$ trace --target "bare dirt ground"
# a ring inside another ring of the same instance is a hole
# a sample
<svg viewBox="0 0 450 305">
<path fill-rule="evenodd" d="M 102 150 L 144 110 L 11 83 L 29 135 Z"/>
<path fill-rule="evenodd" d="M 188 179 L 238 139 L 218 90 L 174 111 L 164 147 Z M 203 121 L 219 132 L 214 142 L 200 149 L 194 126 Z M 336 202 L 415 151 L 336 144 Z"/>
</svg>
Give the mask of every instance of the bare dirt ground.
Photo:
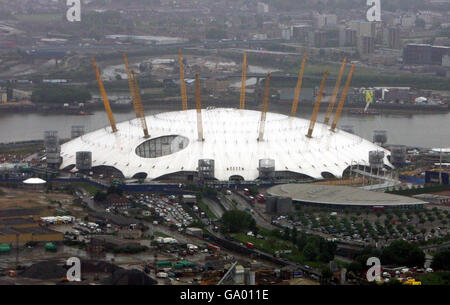
<svg viewBox="0 0 450 305">
<path fill-rule="evenodd" d="M 55 207 L 58 207 L 56 202 L 61 202 L 61 209 L 73 202 L 73 196 L 68 194 L 52 192 L 48 193 L 38 190 L 18 189 L 1 187 L 0 191 L 5 194 L 0 195 L 0 209 L 15 208 L 36 208 L 49 207 L 55 205 Z"/>
</svg>

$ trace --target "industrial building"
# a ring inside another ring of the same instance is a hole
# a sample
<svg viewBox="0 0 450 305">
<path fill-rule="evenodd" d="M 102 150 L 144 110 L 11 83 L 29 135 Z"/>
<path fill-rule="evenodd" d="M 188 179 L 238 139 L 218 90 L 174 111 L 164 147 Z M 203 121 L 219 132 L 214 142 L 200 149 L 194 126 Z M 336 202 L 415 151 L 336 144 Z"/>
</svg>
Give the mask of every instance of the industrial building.
<svg viewBox="0 0 450 305">
<path fill-rule="evenodd" d="M 371 208 L 375 207 L 392 208 L 398 208 L 411 209 L 422 208 L 426 202 L 413 198 L 402 196 L 364 190 L 360 188 L 344 186 L 332 185 L 304 184 L 285 184 L 272 187 L 266 191 L 268 194 L 274 196 L 292 197 L 292 201 L 304 204 L 324 206 L 334 208 Z"/>
</svg>

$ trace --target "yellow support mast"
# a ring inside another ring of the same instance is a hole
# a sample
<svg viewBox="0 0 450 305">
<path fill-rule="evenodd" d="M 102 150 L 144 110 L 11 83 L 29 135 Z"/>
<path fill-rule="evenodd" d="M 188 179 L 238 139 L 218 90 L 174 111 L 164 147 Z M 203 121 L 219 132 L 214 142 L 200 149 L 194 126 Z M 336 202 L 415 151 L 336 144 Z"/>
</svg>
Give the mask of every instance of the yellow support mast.
<svg viewBox="0 0 450 305">
<path fill-rule="evenodd" d="M 181 48 L 178 55 L 179 59 L 180 79 L 180 86 L 182 101 L 182 108 L 183 110 L 187 110 L 188 109 L 187 102 L 187 97 L 185 81 L 184 74 L 183 59 L 181 51 Z"/>
<path fill-rule="evenodd" d="M 307 137 L 311 138 L 313 133 L 314 128 L 317 118 L 318 113 L 320 106 L 321 101 L 322 99 L 323 91 L 328 73 L 328 71 L 325 71 L 321 84 L 318 95 L 315 102 L 310 124 L 307 135 Z"/>
<path fill-rule="evenodd" d="M 295 94 L 293 102 L 290 116 L 292 117 L 296 115 L 298 105 L 301 91 L 302 83 L 304 72 L 305 65 L 306 61 L 306 52 L 303 57 L 301 68 L 299 74 L 298 80 L 295 92 Z"/>
<path fill-rule="evenodd" d="M 195 76 L 196 94 L 196 106 L 197 118 L 198 136 L 198 140 L 200 141 L 204 141 L 203 133 L 202 116 L 202 112 L 200 88 L 199 77 L 198 73 L 197 72 Z"/>
<path fill-rule="evenodd" d="M 136 116 L 136 118 L 140 119 L 139 112 L 137 104 L 137 98 L 135 93 L 134 82 L 133 78 L 131 77 L 131 73 L 130 73 L 128 61 L 126 53 L 124 52 L 123 54 L 126 71 L 127 75 L 130 92 L 131 97 Z M 145 135 L 145 130 L 144 133 Z"/>
<path fill-rule="evenodd" d="M 347 81 L 340 99 L 333 122 L 331 128 L 332 131 L 335 131 L 335 129 L 340 118 L 340 117 L 343 107 L 348 91 L 349 85 L 350 85 L 355 66 L 355 64 L 353 64 L 347 79 Z"/>
<path fill-rule="evenodd" d="M 264 135 L 265 126 L 267 110 L 269 94 L 270 74 L 271 73 L 268 73 L 266 79 L 265 89 L 264 94 L 264 98 L 263 102 L 261 115 L 259 132 L 258 141 L 263 141 Z"/>
<path fill-rule="evenodd" d="M 247 53 L 245 50 L 244 54 L 242 72 L 241 90 L 240 93 L 240 109 L 245 109 L 246 95 L 246 80 L 247 62 Z"/>
<path fill-rule="evenodd" d="M 117 129 L 115 121 L 109 101 L 100 75 L 98 67 L 96 63 L 95 58 L 92 58 L 92 62 L 94 66 L 98 83 L 104 104 L 105 109 L 107 113 L 108 117 L 112 129 L 112 133 L 117 132 Z"/>
<path fill-rule="evenodd" d="M 341 66 L 337 81 L 336 82 L 332 97 L 329 104 L 324 122 L 325 125 L 328 125 L 329 122 L 334 109 L 334 107 L 337 97 L 339 90 L 339 89 L 341 82 L 342 76 L 344 72 L 346 62 L 346 58 L 345 57 Z"/>
<path fill-rule="evenodd" d="M 144 132 L 144 138 L 148 138 L 150 137 L 146 121 L 143 107 L 142 100 L 139 87 L 136 76 L 134 70 L 132 70 L 132 78 L 134 95 L 136 98 L 136 111 L 137 115 L 141 122 L 142 127 Z"/>
</svg>

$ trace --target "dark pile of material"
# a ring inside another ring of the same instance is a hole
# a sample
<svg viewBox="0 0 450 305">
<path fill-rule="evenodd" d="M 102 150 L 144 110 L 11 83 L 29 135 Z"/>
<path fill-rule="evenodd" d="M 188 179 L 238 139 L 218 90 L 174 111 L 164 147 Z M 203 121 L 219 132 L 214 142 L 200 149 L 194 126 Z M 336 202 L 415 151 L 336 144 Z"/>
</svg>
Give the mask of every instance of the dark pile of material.
<svg viewBox="0 0 450 305">
<path fill-rule="evenodd" d="M 102 280 L 102 284 L 111 285 L 154 285 L 158 282 L 148 276 L 144 272 L 137 270 L 127 270 L 108 262 L 100 261 L 81 260 L 81 266 L 82 282 L 76 282 L 70 283 L 79 285 L 88 284 L 83 279 L 87 274 L 98 273 L 110 273 L 109 277 Z M 55 260 L 49 260 L 51 261 L 39 262 L 34 264 L 20 273 L 21 277 L 44 280 L 60 280 L 66 276 L 68 267 L 62 262 Z"/>
<path fill-rule="evenodd" d="M 122 268 L 115 271 L 112 276 L 104 281 L 104 284 L 111 285 L 154 285 L 158 282 L 149 277 L 143 272 L 135 269 L 133 270 L 127 270 Z"/>
<path fill-rule="evenodd" d="M 64 266 L 64 264 L 57 261 L 52 260 L 50 261 L 40 262 L 32 265 L 24 271 L 20 273 L 20 276 L 29 278 L 46 280 L 51 279 L 60 279 L 66 276 L 67 270 Z"/>
</svg>

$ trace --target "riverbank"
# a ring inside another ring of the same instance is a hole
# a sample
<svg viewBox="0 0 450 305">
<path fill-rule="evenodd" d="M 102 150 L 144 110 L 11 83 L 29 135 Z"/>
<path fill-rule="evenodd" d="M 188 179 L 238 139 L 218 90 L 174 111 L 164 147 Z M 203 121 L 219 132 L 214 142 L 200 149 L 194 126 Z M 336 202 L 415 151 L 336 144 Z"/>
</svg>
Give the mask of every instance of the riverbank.
<svg viewBox="0 0 450 305">
<path fill-rule="evenodd" d="M 82 106 L 76 105 L 67 106 L 55 104 L 46 104 L 42 105 L 29 103 L 25 104 L 16 103 L 14 104 L 6 104 L 0 105 L 0 111 L 4 113 L 37 113 L 71 115 L 87 115 L 91 114 L 95 111 L 101 111 L 105 109 L 103 103 L 86 103 Z M 369 108 L 379 113 L 400 114 L 406 114 L 435 113 L 444 114 L 450 111 L 450 105 L 405 104 L 389 103 L 372 103 Z M 158 100 L 143 100 L 144 108 L 171 111 L 177 110 L 181 108 L 181 103 L 179 98 L 169 98 Z M 213 107 L 238 107 L 238 102 L 230 99 L 228 100 L 209 98 L 202 99 L 202 108 Z M 269 103 L 269 111 L 278 112 L 288 114 L 292 105 L 292 101 L 276 99 L 272 98 Z M 112 112 L 127 112 L 133 109 L 132 102 L 128 103 L 111 103 Z M 343 110 L 347 112 L 357 112 L 365 108 L 365 103 L 358 102 L 344 104 Z M 252 97 L 249 97 L 246 103 L 247 109 L 260 110 L 261 104 Z M 302 100 L 299 104 L 299 108 L 313 109 L 314 105 L 314 101 L 308 101 Z M 327 110 L 329 103 L 323 102 L 318 110 L 322 112 Z M 194 105 L 192 98 L 190 101 L 191 109 Z"/>
</svg>

